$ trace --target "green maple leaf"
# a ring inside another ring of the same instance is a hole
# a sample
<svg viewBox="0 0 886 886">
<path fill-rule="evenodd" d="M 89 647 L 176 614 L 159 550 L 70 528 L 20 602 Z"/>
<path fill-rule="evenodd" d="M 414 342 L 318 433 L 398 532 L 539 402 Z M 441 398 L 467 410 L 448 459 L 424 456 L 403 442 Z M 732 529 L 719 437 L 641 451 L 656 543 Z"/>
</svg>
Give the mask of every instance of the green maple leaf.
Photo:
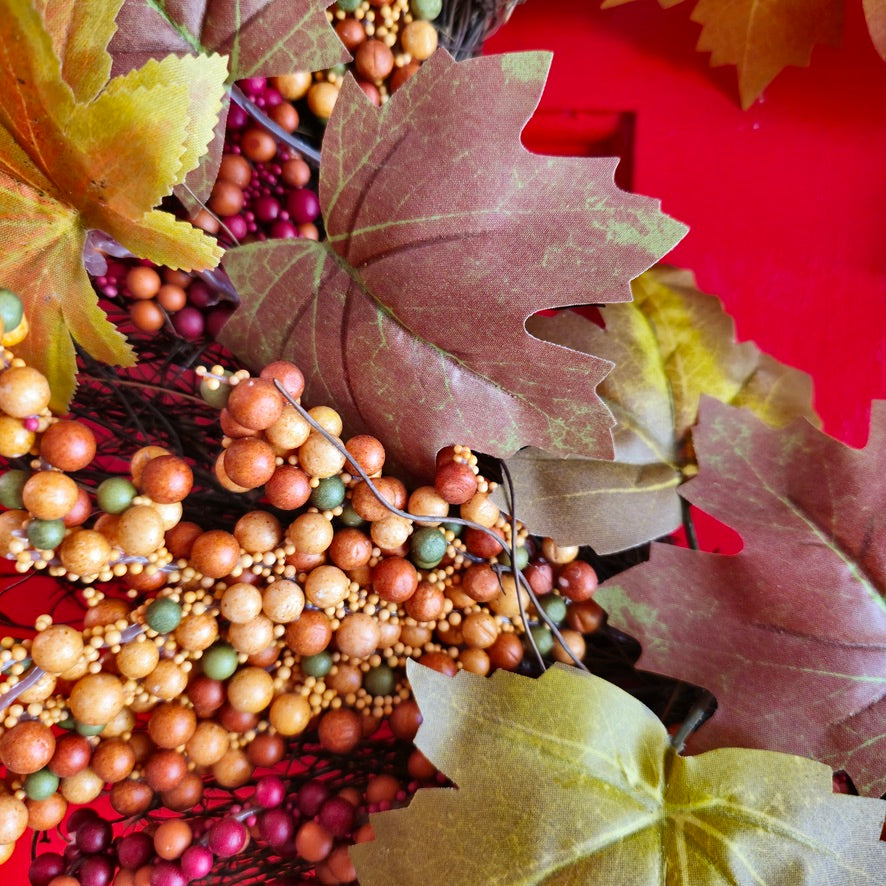
<svg viewBox="0 0 886 886">
<path fill-rule="evenodd" d="M 536 681 L 499 670 L 489 679 L 462 671 L 452 679 L 410 661 L 406 669 L 423 718 L 415 743 L 458 787 L 419 790 L 408 808 L 370 816 L 376 840 L 351 848 L 361 886 L 649 886 L 851 886 L 881 884 L 886 847 L 879 839 L 885 805 L 879 800 L 832 794 L 830 769 L 814 761 L 773 752 L 724 749 L 685 759 L 675 752 L 660 721 L 638 701 L 602 679 L 557 665 Z"/>
<path fill-rule="evenodd" d="M 818 44 L 839 45 L 843 24 L 844 0 L 697 0 L 691 18 L 703 27 L 697 46 L 698 51 L 711 52 L 711 66 L 737 65 L 742 108 L 747 109 L 786 65 L 808 66 L 813 47 Z M 872 37 L 882 48 L 884 36 L 884 12 L 882 0 L 865 0 Z M 602 9 L 623 5 L 634 0 L 605 0 Z M 684 0 L 658 0 L 662 7 L 676 6 Z"/>
<path fill-rule="evenodd" d="M 526 333 L 523 322 L 540 308 L 586 301 L 627 301 L 630 281 L 682 237 L 685 228 L 662 214 L 654 200 L 618 191 L 613 182 L 614 159 L 540 157 L 521 146 L 518 134 L 539 100 L 551 59 L 544 52 L 494 56 L 457 63 L 440 50 L 380 109 L 371 104 L 351 77 L 345 82 L 324 136 L 319 190 L 327 241 L 291 240 L 249 244 L 229 251 L 224 264 L 243 301 L 221 333 L 221 341 L 248 364 L 257 365 L 282 357 L 298 363 L 307 377 L 306 400 L 330 404 L 343 415 L 351 433 L 375 433 L 396 463 L 418 474 L 431 474 L 436 451 L 456 440 L 491 454 L 508 455 L 530 442 L 562 454 L 580 452 L 606 457 L 611 454 L 610 415 L 593 393 L 609 363 L 539 341 Z"/>
<path fill-rule="evenodd" d="M 703 405 L 693 437 L 699 460 L 699 475 L 680 489 L 687 500 L 739 531 L 745 546 L 739 554 L 727 557 L 654 544 L 650 561 L 623 573 L 599 589 L 596 599 L 609 611 L 610 622 L 641 640 L 643 651 L 638 666 L 704 686 L 717 696 L 718 710 L 688 744 L 693 751 L 722 746 L 756 747 L 809 755 L 850 775 L 860 793 L 878 796 L 886 789 L 886 579 L 886 486 L 886 403 L 874 404 L 869 445 L 862 451 L 852 449 L 800 420 L 778 430 L 763 425 L 746 412 L 708 400 Z"/>
<path fill-rule="evenodd" d="M 507 461 L 515 483 L 515 505 L 522 521 L 536 534 L 555 537 L 561 544 L 589 544 L 601 555 L 625 549 L 672 532 L 682 521 L 678 486 L 695 471 L 690 432 L 703 394 L 749 409 L 772 426 L 780 426 L 800 415 L 818 423 L 812 404 L 812 379 L 760 352 L 752 343 L 736 344 L 734 324 L 716 297 L 698 291 L 691 272 L 661 266 L 650 270 L 632 283 L 634 302 L 607 306 L 601 310 L 606 329 L 574 313 L 532 317 L 526 328 L 539 338 L 611 360 L 616 365 L 597 390 L 615 417 L 615 460 L 557 458 L 538 449 L 525 449 Z"/>
<path fill-rule="evenodd" d="M 40 0 L 39 9 L 24 0 L 0 0 L 0 284 L 21 295 L 32 332 L 15 350 L 49 378 L 54 409 L 64 410 L 74 390 L 76 367 L 73 340 L 99 360 L 129 366 L 134 358 L 124 339 L 101 311 L 81 260 L 88 230 L 104 230 L 135 254 L 172 267 L 205 268 L 217 264 L 221 251 L 212 239 L 165 212 L 153 209 L 198 161 L 211 136 L 221 103 L 226 62 L 219 56 L 156 61 L 109 81 L 110 60 L 105 49 L 121 0 L 93 0 L 88 4 L 72 4 L 63 0 Z"/>
</svg>

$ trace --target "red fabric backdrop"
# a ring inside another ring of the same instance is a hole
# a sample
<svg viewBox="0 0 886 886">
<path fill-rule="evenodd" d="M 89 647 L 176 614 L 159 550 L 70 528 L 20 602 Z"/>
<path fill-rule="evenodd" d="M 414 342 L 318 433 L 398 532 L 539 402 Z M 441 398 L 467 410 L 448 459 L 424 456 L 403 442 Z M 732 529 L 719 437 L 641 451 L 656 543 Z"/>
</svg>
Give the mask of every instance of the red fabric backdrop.
<svg viewBox="0 0 886 886">
<path fill-rule="evenodd" d="M 530 0 L 488 45 L 488 51 L 554 50 L 552 73 L 539 110 L 523 137 L 529 147 L 544 153 L 580 153 L 598 149 L 626 156 L 618 178 L 625 187 L 662 199 L 664 210 L 692 226 L 688 236 L 668 257 L 669 262 L 694 269 L 701 288 L 719 295 L 736 319 L 740 339 L 751 339 L 778 358 L 815 376 L 818 406 L 828 431 L 857 446 L 865 442 L 870 399 L 886 396 L 886 241 L 882 219 L 886 186 L 883 176 L 886 153 L 886 65 L 877 57 L 865 30 L 860 3 L 848 3 L 845 35 L 841 49 L 816 48 L 810 69 L 788 68 L 749 111 L 739 110 L 734 68 L 709 69 L 707 56 L 693 51 L 700 27 L 689 21 L 690 2 L 666 11 L 648 0 L 601 12 L 594 0 Z M 24 841 L 3 871 L 11 884 L 25 883 L 29 849 Z"/>
</svg>

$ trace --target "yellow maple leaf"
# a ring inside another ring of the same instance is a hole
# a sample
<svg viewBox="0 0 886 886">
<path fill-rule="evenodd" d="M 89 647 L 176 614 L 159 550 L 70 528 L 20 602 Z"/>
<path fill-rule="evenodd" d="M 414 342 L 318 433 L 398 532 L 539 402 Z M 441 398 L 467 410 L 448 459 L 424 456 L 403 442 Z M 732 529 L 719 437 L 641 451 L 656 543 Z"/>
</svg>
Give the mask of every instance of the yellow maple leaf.
<svg viewBox="0 0 886 886">
<path fill-rule="evenodd" d="M 227 69 L 225 57 L 215 55 L 168 57 L 109 81 L 111 60 L 106 50 L 122 0 L 95 0 L 77 4 L 66 0 L 0 0 L 0 284 L 20 294 L 32 327 L 28 338 L 16 348 L 23 358 L 46 374 L 53 391 L 53 408 L 64 410 L 76 387 L 74 342 L 103 362 L 130 366 L 134 360 L 130 346 L 102 312 L 83 266 L 82 251 L 90 228 L 106 232 L 135 254 L 175 268 L 202 269 L 216 265 L 222 252 L 210 237 L 155 207 L 198 161 L 209 142 L 221 105 Z"/>
</svg>

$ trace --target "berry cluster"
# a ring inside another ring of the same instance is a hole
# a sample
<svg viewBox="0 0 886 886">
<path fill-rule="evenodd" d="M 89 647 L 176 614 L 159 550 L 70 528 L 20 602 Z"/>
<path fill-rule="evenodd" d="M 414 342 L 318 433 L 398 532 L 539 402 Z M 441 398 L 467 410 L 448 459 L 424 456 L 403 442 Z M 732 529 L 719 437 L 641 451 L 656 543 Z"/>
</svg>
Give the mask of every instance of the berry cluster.
<svg viewBox="0 0 886 886">
<path fill-rule="evenodd" d="M 278 127 L 282 136 L 304 130 L 317 142 L 334 106 L 347 66 L 314 73 L 302 71 L 270 78 L 252 77 L 237 83 L 251 111 L 233 102 L 228 113 L 224 152 L 217 180 L 206 205 L 190 221 L 228 246 L 264 239 L 319 238 L 320 207 L 311 168 L 294 146 L 281 143 L 264 123 Z M 388 2 L 339 0 L 327 13 L 343 43 L 355 58 L 350 67 L 364 92 L 376 104 L 381 104 L 415 72 L 437 47 L 437 32 L 431 21 L 440 14 L 440 0 L 395 0 Z M 127 301 L 130 320 L 140 332 L 154 333 L 166 326 L 188 341 L 215 337 L 233 307 L 229 294 L 190 274 L 134 258 L 108 258 L 106 270 L 93 280 L 102 297 Z"/>
<path fill-rule="evenodd" d="M 414 750 L 405 770 L 393 754 L 400 741 L 412 739 L 416 726 L 407 724 L 409 731 L 392 742 L 370 744 L 346 771 L 304 745 L 300 750 L 311 758 L 313 772 L 263 774 L 245 796 L 212 801 L 210 809 L 186 811 L 174 817 L 148 812 L 115 838 L 111 824 L 88 806 L 75 811 L 64 824 L 69 843 L 63 852 L 47 852 L 35 857 L 29 871 L 30 886 L 109 886 L 138 886 L 141 882 L 166 886 L 183 886 L 195 880 L 208 884 L 239 882 L 241 874 L 258 869 L 287 875 L 289 883 L 351 884 L 356 876 L 347 848 L 373 838 L 368 814 L 404 805 L 419 787 L 440 784 L 443 778 Z M 264 752 L 262 764 L 280 764 L 284 748 L 280 745 Z M 300 879 L 312 873 L 316 879 Z"/>
<path fill-rule="evenodd" d="M 352 70 L 361 88 L 370 100 L 379 105 L 416 73 L 421 64 L 433 54 L 438 44 L 438 33 L 432 22 L 441 14 L 442 0 L 339 0 L 326 14 L 339 37 L 354 58 Z M 320 74 L 306 96 L 312 112 L 322 119 L 330 117 L 344 70 L 343 66 Z"/>
<path fill-rule="evenodd" d="M 120 816 L 140 815 L 154 803 L 179 813 L 201 802 L 206 782 L 234 791 L 252 780 L 255 769 L 314 731 L 324 751 L 349 755 L 383 720 L 416 719 L 403 668 L 410 657 L 448 674 L 529 667 L 531 650 L 568 662 L 584 656 L 584 634 L 597 628 L 602 613 L 592 599 L 597 576 L 575 549 L 529 538 L 519 522 L 501 513 L 471 451 L 456 445 L 440 452 L 434 482 L 411 490 L 385 470 L 383 443 L 365 434 L 342 440 L 342 418 L 328 406 L 302 407 L 303 374 L 289 362 L 272 363 L 257 377 L 216 367 L 199 372 L 199 393 L 217 407 L 224 436 L 214 475 L 231 497 L 248 496 L 253 506 L 227 532 L 183 519 L 183 502 L 195 495 L 192 463 L 156 445 L 140 446 L 130 457 L 128 476 L 108 476 L 93 490 L 71 476 L 102 457 L 87 422 L 50 416 L 46 380 L 6 352 L 0 378 L 0 405 L 22 422 L 38 416 L 28 453 L 33 459 L 0 475 L 0 551 L 15 559 L 18 572 L 37 570 L 83 585 L 87 608 L 81 630 L 39 615 L 34 638 L 0 640 L 0 760 L 7 770 L 8 792 L 0 796 L 0 846 L 14 843 L 27 827 L 45 831 L 60 824 L 69 804 L 87 805 L 104 793 Z M 121 584 L 124 596 L 95 584 Z"/>
</svg>

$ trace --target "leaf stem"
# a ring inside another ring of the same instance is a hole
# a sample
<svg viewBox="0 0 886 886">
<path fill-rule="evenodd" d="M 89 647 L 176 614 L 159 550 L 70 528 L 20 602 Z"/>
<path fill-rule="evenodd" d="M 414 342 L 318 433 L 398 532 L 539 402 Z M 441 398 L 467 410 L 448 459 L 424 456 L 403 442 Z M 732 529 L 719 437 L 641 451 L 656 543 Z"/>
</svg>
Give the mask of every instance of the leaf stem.
<svg viewBox="0 0 886 886">
<path fill-rule="evenodd" d="M 699 550 L 699 546 L 696 532 L 691 512 L 691 505 L 687 500 L 681 497 L 680 501 L 681 505 L 681 517 L 688 547 L 693 550 Z"/>
<path fill-rule="evenodd" d="M 677 753 L 681 753 L 690 735 L 699 727 L 709 714 L 714 697 L 710 692 L 705 691 L 692 707 L 680 728 L 671 738 L 670 744 Z"/>
</svg>

